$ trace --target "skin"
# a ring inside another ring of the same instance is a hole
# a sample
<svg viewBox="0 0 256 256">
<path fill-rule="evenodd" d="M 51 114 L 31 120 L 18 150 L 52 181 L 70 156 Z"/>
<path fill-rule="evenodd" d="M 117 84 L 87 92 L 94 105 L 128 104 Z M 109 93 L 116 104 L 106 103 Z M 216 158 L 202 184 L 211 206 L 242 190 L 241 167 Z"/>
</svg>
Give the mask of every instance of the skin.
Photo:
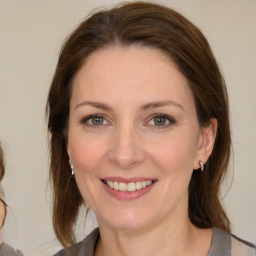
<svg viewBox="0 0 256 256">
<path fill-rule="evenodd" d="M 212 230 L 201 230 L 192 225 L 188 216 L 188 188 L 193 170 L 200 168 L 199 161 L 206 162 L 212 150 L 216 134 L 217 124 L 216 120 L 212 118 L 210 126 L 202 128 L 198 123 L 193 96 L 186 79 L 179 71 L 175 64 L 161 52 L 155 49 L 144 47 L 130 47 L 124 48 L 116 46 L 102 49 L 91 54 L 86 60 L 74 79 L 70 107 L 70 115 L 68 133 L 67 151 L 74 167 L 76 181 L 83 198 L 96 215 L 100 227 L 101 237 L 97 245 L 95 255 L 141 255 L 207 255 L 211 242 Z M 149 178 L 156 181 L 149 192 L 138 198 L 131 200 L 120 200 L 107 193 L 101 180 L 106 177 L 133 178 L 138 177 Z M 96 114 L 101 115 L 99 125 L 95 125 L 97 118 L 89 116 Z M 155 115 L 164 114 L 159 123 Z"/>
<path fill-rule="evenodd" d="M 0 233 L 0 246 L 2 243 L 2 228 L 5 217 L 6 212 L 6 208 L 2 201 L 0 201 L 0 228 L 1 226 Z M 2 196 L 1 192 L 0 191 L 0 196 Z"/>
<path fill-rule="evenodd" d="M 1 200 L 0 202 L 0 226 L 2 226 L 4 219 L 6 210 L 5 206 L 2 202 Z"/>
</svg>

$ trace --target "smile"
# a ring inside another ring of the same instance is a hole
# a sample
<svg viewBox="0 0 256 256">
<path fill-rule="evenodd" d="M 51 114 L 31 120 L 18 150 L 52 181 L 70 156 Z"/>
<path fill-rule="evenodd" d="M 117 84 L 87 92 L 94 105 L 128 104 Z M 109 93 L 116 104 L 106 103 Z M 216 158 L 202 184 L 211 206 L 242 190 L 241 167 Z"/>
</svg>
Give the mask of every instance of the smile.
<svg viewBox="0 0 256 256">
<path fill-rule="evenodd" d="M 150 180 L 144 181 L 131 182 L 127 183 L 115 181 L 105 180 L 102 181 L 109 187 L 117 191 L 128 192 L 134 192 L 145 188 L 151 185 L 154 181 Z"/>
<path fill-rule="evenodd" d="M 101 180 L 101 181 L 104 186 L 106 192 L 110 195 L 119 200 L 125 201 L 129 200 L 133 200 L 143 196 L 147 194 L 152 190 L 154 186 L 158 181 L 157 179 L 137 177 L 130 178 L 114 177 L 106 177 L 102 179 Z"/>
</svg>

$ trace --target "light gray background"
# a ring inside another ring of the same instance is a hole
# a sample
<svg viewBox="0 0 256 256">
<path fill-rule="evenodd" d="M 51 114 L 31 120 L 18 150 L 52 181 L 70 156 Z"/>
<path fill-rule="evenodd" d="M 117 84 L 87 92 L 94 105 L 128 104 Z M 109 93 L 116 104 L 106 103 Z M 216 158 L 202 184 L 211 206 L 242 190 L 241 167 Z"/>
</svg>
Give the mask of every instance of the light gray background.
<svg viewBox="0 0 256 256">
<path fill-rule="evenodd" d="M 7 173 L 3 184 L 7 201 L 11 208 L 4 231 L 4 239 L 12 245 L 23 250 L 26 255 L 50 255 L 57 249 L 58 245 L 51 227 L 49 189 L 46 188 L 48 175 L 48 158 L 46 138 L 46 125 L 44 117 L 45 104 L 49 86 L 57 60 L 60 47 L 66 36 L 88 13 L 92 9 L 99 6 L 109 6 L 119 1 L 67 0 L 0 0 L 0 138 L 3 143 L 7 158 Z M 224 200 L 226 208 L 233 225 L 233 232 L 245 239 L 256 243 L 256 170 L 255 166 L 256 154 L 256 10 L 256 0 L 166 0 L 159 3 L 164 3 L 182 13 L 197 25 L 207 37 L 226 78 L 230 99 L 232 133 L 234 152 L 234 164 L 230 168 L 234 173 L 233 185 Z M 89 227 L 85 228 L 85 233 L 96 224 L 93 215 Z M 228 190 L 229 181 L 224 189 L 223 194 Z M 78 234 L 82 233 L 83 228 L 79 227 Z"/>
</svg>

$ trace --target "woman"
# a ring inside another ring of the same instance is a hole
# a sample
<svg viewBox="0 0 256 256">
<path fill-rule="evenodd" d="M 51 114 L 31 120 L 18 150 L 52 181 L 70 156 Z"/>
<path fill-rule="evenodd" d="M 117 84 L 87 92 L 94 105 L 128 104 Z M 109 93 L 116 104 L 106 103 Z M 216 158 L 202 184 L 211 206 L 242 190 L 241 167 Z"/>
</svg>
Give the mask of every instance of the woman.
<svg viewBox="0 0 256 256">
<path fill-rule="evenodd" d="M 53 187 L 53 222 L 56 235 L 63 246 L 68 249 L 61 251 L 55 255 L 162 255 L 254 255 L 256 250 L 253 246 L 230 235 L 230 222 L 220 202 L 219 193 L 221 182 L 226 174 L 231 144 L 229 123 L 228 100 L 225 84 L 207 41 L 200 31 L 188 20 L 174 11 L 159 5 L 141 2 L 136 2 L 119 6 L 110 10 L 96 13 L 82 23 L 71 35 L 62 49 L 48 97 L 48 128 L 51 134 L 51 157 L 50 174 Z M 82 242 L 75 244 L 73 228 L 79 208 L 84 202 L 95 212 L 99 226 Z"/>
<path fill-rule="evenodd" d="M 22 254 L 18 249 L 17 251 L 6 243 L 2 242 L 2 238 L 1 237 L 0 246 L 0 256 L 22 256 Z M 0 225 L 0 231 L 2 236 L 2 230 L 5 220 L 7 212 L 7 206 L 3 198 L 3 191 L 0 184 Z M 4 154 L 0 142 L 0 182 L 1 182 L 4 176 L 5 172 L 4 158 Z"/>
</svg>

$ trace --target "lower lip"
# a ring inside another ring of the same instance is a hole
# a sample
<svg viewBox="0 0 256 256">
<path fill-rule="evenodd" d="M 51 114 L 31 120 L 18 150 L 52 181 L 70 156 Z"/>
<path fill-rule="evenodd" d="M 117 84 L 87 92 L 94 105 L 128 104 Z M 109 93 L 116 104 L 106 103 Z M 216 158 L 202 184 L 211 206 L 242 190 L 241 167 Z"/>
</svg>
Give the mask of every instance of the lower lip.
<svg viewBox="0 0 256 256">
<path fill-rule="evenodd" d="M 107 192 L 112 196 L 120 200 L 131 200 L 136 199 L 148 193 L 153 187 L 156 183 L 157 182 L 154 182 L 150 185 L 145 188 L 131 192 L 125 191 L 127 192 L 119 191 L 115 190 L 111 188 L 103 182 L 102 183 Z"/>
</svg>

